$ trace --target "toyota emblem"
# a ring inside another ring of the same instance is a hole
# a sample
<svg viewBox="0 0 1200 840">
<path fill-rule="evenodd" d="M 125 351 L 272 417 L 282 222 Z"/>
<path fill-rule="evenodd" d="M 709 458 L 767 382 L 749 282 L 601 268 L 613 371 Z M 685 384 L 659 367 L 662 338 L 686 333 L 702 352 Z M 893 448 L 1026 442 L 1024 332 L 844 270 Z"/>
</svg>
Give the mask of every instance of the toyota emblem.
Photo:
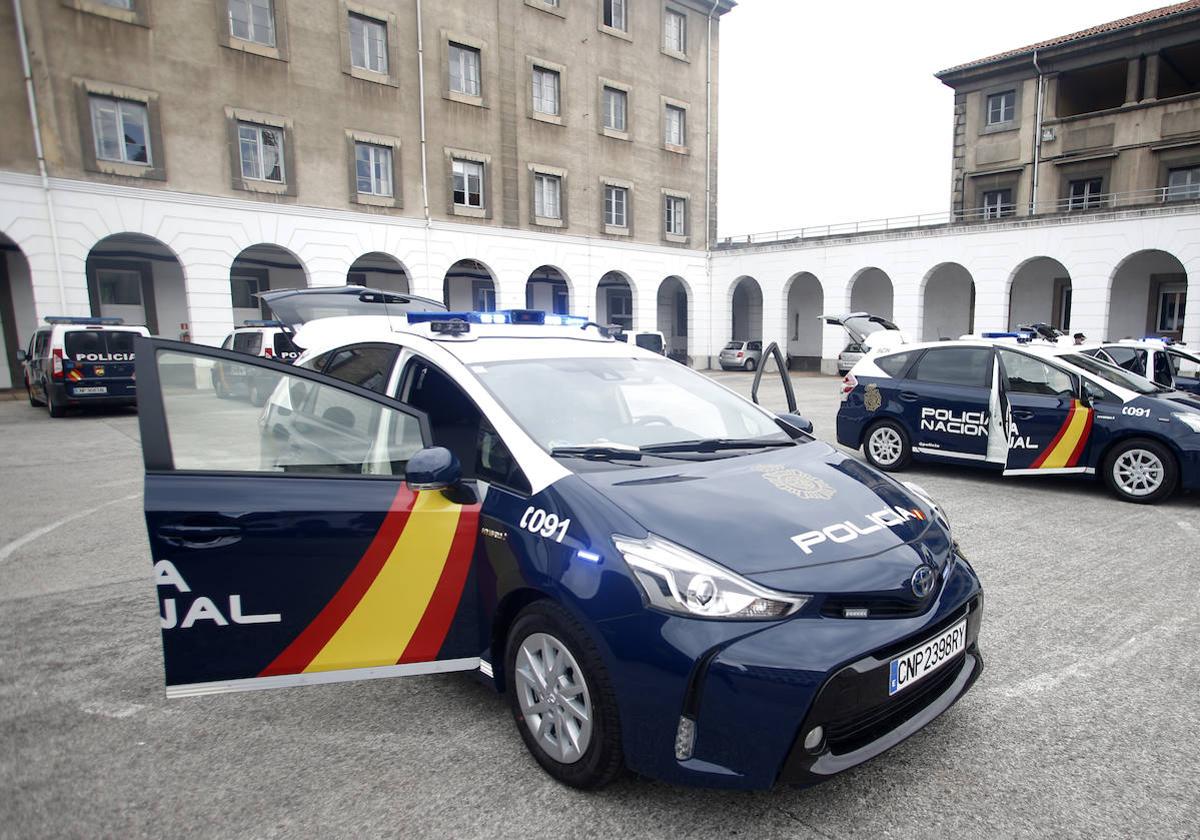
<svg viewBox="0 0 1200 840">
<path fill-rule="evenodd" d="M 911 579 L 910 584 L 913 593 L 919 598 L 923 598 L 929 595 L 933 589 L 936 577 L 934 570 L 926 565 L 921 565 L 914 573 Z"/>
</svg>

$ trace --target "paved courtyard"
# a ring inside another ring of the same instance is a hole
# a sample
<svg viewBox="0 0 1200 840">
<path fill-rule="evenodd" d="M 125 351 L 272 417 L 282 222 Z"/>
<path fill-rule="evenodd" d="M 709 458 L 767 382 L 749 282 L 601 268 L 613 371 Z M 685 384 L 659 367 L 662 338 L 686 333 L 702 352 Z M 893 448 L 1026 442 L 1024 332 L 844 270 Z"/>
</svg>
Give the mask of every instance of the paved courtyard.
<svg viewBox="0 0 1200 840">
<path fill-rule="evenodd" d="M 1156 508 L 1121 504 L 1092 482 L 1059 479 L 1004 479 L 956 469 L 918 466 L 908 474 L 942 502 L 988 593 L 981 645 L 988 665 L 976 688 L 949 713 L 897 749 L 818 788 L 750 794 L 679 789 L 628 775 L 600 793 L 582 794 L 556 785 L 528 757 L 502 699 L 464 675 L 389 680 L 168 701 L 163 694 L 156 602 L 141 511 L 141 466 L 136 415 L 131 412 L 78 415 L 55 421 L 23 402 L 0 401 L 0 825 L 0 836 L 243 837 L 307 836 L 498 837 L 712 837 L 787 838 L 951 836 L 1196 837 L 1200 823 L 1200 699 L 1200 499 L 1182 496 Z M 795 377 L 801 410 L 815 421 L 817 434 L 832 441 L 838 396 L 836 378 Z M 734 389 L 749 392 L 749 374 L 713 374 Z"/>
</svg>

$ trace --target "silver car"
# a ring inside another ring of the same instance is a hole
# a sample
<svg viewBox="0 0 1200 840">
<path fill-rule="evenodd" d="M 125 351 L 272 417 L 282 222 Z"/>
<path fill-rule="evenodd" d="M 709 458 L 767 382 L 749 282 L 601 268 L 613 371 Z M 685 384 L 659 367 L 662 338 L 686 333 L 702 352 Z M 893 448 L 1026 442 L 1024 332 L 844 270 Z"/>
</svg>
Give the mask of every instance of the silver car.
<svg viewBox="0 0 1200 840">
<path fill-rule="evenodd" d="M 719 362 L 722 369 L 727 370 L 739 370 L 754 371 L 760 362 L 762 354 L 762 340 L 753 341 L 729 341 L 719 353 Z"/>
<path fill-rule="evenodd" d="M 899 332 L 899 328 L 888 320 L 865 312 L 856 312 L 842 317 L 820 316 L 826 323 L 844 327 L 851 340 L 838 356 L 838 373 L 844 375 L 867 353 L 866 337 L 872 333 L 884 330 Z"/>
</svg>

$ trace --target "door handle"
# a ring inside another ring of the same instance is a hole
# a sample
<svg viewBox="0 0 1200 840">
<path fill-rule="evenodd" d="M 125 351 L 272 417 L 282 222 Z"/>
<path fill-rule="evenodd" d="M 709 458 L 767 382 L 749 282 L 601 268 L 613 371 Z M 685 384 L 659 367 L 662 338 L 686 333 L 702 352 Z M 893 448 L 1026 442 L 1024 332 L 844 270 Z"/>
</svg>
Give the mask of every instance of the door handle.
<svg viewBox="0 0 1200 840">
<path fill-rule="evenodd" d="M 1034 411 L 1024 409 L 1012 410 L 1012 415 L 1015 419 L 1024 420 L 1034 419 Z"/>
<path fill-rule="evenodd" d="M 911 391 L 901 391 L 899 397 L 902 401 L 909 402 L 914 402 L 918 400 L 920 396 L 916 393 Z"/>
<path fill-rule="evenodd" d="M 238 525 L 195 525 L 175 524 L 161 526 L 157 532 L 158 536 L 169 544 L 181 547 L 200 548 L 222 547 L 236 542 L 241 539 L 242 529 Z"/>
</svg>

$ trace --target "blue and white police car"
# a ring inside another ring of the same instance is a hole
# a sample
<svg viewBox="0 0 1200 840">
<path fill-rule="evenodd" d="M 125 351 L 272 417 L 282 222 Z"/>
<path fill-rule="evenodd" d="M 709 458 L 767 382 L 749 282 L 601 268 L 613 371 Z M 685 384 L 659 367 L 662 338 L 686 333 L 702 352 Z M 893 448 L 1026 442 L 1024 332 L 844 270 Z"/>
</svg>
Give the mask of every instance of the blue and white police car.
<svg viewBox="0 0 1200 840">
<path fill-rule="evenodd" d="M 417 312 L 311 320 L 294 335 L 303 353 L 292 367 L 215 348 L 149 339 L 138 350 L 146 518 L 159 600 L 167 693 L 176 696 L 455 671 L 475 671 L 508 697 L 520 735 L 539 764 L 556 779 L 578 788 L 600 787 L 624 768 L 673 783 L 752 789 L 786 783 L 813 784 L 876 756 L 921 729 L 962 697 L 982 671 L 978 641 L 983 605 L 980 581 L 954 541 L 946 516 L 922 493 L 813 438 L 795 414 L 776 415 L 659 354 L 611 338 L 606 329 L 575 318 L 523 310 L 492 313 Z M 230 361 L 252 366 L 275 383 L 264 407 L 219 398 L 207 385 L 211 366 Z M 188 388 L 160 375 L 182 364 L 195 368 Z"/>
<path fill-rule="evenodd" d="M 1158 503 L 1180 488 L 1190 490 L 1200 487 L 1200 402 L 1192 395 L 1168 388 L 1088 354 L 1086 348 L 1035 339 L 1031 333 L 1004 333 L 953 341 L 905 345 L 866 357 L 843 379 L 842 402 L 837 419 L 837 439 L 844 447 L 862 449 L 868 461 L 882 470 L 902 470 L 915 458 L 989 468 L 1010 475 L 1072 474 L 1101 477 L 1119 498 L 1138 503 Z"/>
<path fill-rule="evenodd" d="M 1162 386 L 1200 395 L 1200 356 L 1185 345 L 1155 337 L 1149 337 L 1141 340 L 1127 339 L 1081 348 L 1080 352 L 1093 356 L 1147 378 Z"/>
</svg>

